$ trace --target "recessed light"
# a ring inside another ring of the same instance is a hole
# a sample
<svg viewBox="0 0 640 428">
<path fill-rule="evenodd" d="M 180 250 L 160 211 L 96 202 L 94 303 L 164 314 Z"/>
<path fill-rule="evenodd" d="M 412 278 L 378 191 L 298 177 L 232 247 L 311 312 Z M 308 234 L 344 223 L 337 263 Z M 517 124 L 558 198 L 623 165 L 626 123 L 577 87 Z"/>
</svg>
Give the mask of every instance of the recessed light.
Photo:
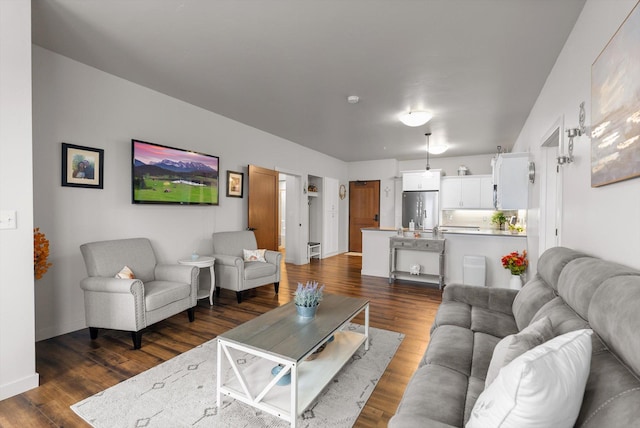
<svg viewBox="0 0 640 428">
<path fill-rule="evenodd" d="M 355 104 L 359 102 L 359 97 L 356 95 L 350 95 L 352 96 L 348 96 L 347 99 L 348 103 L 353 104 Z"/>
</svg>

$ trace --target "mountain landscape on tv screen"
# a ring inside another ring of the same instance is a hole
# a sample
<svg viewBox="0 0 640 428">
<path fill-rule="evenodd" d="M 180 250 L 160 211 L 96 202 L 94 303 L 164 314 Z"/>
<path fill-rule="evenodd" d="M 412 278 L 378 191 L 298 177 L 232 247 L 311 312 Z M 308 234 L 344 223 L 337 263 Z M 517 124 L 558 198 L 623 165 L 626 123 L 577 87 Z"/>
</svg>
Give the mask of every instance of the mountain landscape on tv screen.
<svg viewBox="0 0 640 428">
<path fill-rule="evenodd" d="M 154 163 L 152 165 L 165 169 L 172 171 L 179 172 L 200 172 L 215 173 L 216 171 L 212 168 L 200 162 L 194 162 L 174 161 L 167 159 L 165 159 L 160 162 Z"/>
<path fill-rule="evenodd" d="M 134 166 L 136 170 L 140 167 L 150 170 L 157 168 L 168 171 L 182 173 L 199 173 L 208 176 L 217 176 L 217 171 L 205 164 L 200 162 L 192 162 L 176 161 L 165 159 L 159 162 L 151 163 L 147 165 L 143 162 L 136 159 L 134 162 Z"/>
<path fill-rule="evenodd" d="M 218 204 L 218 171 L 202 162 L 194 161 L 179 161 L 167 159 L 147 164 L 138 159 L 134 159 L 133 166 L 133 202 L 143 203 Z"/>
</svg>

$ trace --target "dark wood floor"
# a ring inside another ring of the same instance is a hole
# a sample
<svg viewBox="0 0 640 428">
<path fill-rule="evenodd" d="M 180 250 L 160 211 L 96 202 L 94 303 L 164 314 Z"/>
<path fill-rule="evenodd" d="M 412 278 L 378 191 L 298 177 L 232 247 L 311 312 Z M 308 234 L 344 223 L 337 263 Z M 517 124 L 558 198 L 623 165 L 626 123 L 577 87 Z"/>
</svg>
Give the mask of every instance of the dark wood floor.
<svg viewBox="0 0 640 428">
<path fill-rule="evenodd" d="M 360 277 L 361 257 L 340 255 L 301 266 L 284 265 L 279 295 L 275 296 L 272 285 L 248 292 L 244 301 L 237 305 L 235 293 L 224 290 L 212 308 L 206 299 L 200 300 L 197 308 L 195 322 L 189 323 L 185 312 L 149 327 L 143 336 L 142 350 L 133 351 L 129 332 L 101 331 L 97 340 L 90 341 L 88 328 L 36 343 L 36 369 L 40 376 L 40 387 L 0 402 L 0 427 L 77 427 L 87 426 L 68 406 L 135 375 L 215 337 L 225 331 L 289 301 L 298 282 L 316 280 L 327 286 L 325 292 L 370 298 L 370 326 L 405 333 L 405 338 L 363 410 L 355 426 L 360 427 L 386 427 L 389 419 L 394 413 L 409 379 L 415 370 L 428 342 L 430 327 L 441 299 L 439 291 L 435 288 L 399 282 L 390 287 L 385 278 Z M 361 314 L 354 322 L 365 323 Z"/>
</svg>

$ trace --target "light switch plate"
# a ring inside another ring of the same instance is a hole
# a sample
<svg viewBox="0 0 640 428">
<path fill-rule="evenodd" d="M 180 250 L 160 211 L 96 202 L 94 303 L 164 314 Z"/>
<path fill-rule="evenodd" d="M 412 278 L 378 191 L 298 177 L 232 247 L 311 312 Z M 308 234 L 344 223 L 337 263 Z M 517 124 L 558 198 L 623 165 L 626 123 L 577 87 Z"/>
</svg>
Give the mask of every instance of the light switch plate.
<svg viewBox="0 0 640 428">
<path fill-rule="evenodd" d="M 16 219 L 17 215 L 15 210 L 0 210 L 0 229 L 17 229 Z"/>
</svg>

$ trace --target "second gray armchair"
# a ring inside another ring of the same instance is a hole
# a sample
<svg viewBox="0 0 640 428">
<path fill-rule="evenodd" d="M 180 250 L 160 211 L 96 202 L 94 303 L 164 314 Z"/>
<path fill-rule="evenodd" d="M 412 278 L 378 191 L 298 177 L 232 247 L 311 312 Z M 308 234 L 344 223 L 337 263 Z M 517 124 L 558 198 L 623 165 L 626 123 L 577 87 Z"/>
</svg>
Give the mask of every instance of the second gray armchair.
<svg viewBox="0 0 640 428">
<path fill-rule="evenodd" d="M 278 293 L 280 274 L 281 252 L 266 250 L 264 255 L 265 261 L 244 261 L 244 250 L 258 250 L 254 231 L 213 232 L 213 256 L 215 260 L 216 294 L 219 295 L 221 287 L 235 291 L 238 303 L 242 302 L 242 292 L 260 286 L 273 283 L 276 295 Z"/>
</svg>

